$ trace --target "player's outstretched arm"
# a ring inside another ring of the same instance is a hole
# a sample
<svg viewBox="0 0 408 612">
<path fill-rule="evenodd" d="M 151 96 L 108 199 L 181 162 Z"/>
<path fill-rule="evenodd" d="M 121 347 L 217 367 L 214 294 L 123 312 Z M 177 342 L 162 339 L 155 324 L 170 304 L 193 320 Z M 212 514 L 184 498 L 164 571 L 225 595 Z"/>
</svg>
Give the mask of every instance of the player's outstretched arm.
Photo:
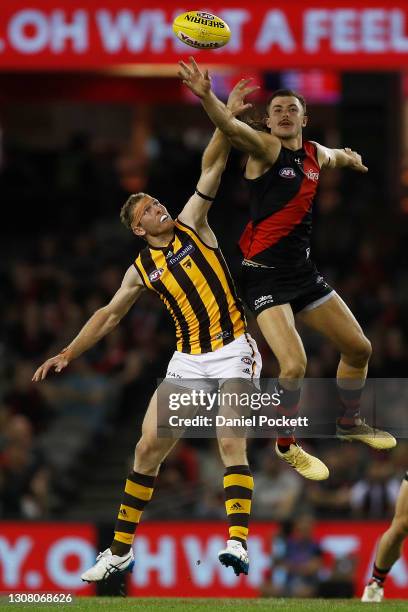
<svg viewBox="0 0 408 612">
<path fill-rule="evenodd" d="M 203 106 L 213 123 L 226 135 L 233 146 L 255 158 L 262 160 L 271 164 L 275 163 L 276 159 L 281 147 L 280 141 L 271 134 L 255 130 L 245 123 L 237 119 L 229 109 L 216 97 L 211 88 L 211 82 L 207 69 L 203 74 L 194 59 L 190 56 L 190 67 L 183 62 L 179 62 L 180 68 L 178 75 L 189 89 L 200 98 Z"/>
<path fill-rule="evenodd" d="M 318 143 L 315 143 L 317 147 L 319 164 L 323 168 L 325 167 L 330 168 L 344 168 L 346 167 L 356 171 L 364 173 L 368 172 L 368 168 L 363 164 L 361 155 L 349 148 L 339 149 L 330 149 Z"/>
<path fill-rule="evenodd" d="M 231 146 L 227 137 L 217 128 L 214 133 L 202 156 L 201 173 L 197 186 L 196 192 L 188 201 L 179 216 L 180 220 L 198 231 L 201 226 L 207 225 L 207 214 L 213 198 L 215 197 L 219 187 L 222 175 L 226 165 Z M 256 90 L 259 87 L 249 86 L 250 79 L 242 79 L 235 85 L 230 94 L 227 102 L 227 106 L 234 116 L 240 114 L 252 105 L 244 102 L 245 97 Z"/>
<path fill-rule="evenodd" d="M 57 355 L 44 362 L 36 371 L 33 376 L 32 381 L 37 382 L 44 380 L 48 373 L 52 369 L 56 372 L 60 372 L 73 360 L 90 348 L 111 331 L 120 321 L 125 315 L 144 289 L 140 276 L 133 265 L 126 271 L 121 286 L 111 300 L 107 305 L 97 310 L 86 323 L 70 344 Z"/>
</svg>

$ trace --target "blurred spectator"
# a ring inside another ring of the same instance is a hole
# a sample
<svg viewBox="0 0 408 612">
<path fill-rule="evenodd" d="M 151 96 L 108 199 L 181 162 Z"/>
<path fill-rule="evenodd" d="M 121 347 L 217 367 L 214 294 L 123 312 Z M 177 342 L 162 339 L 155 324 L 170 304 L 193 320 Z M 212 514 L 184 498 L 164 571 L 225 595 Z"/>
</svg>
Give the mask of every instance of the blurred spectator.
<svg viewBox="0 0 408 612">
<path fill-rule="evenodd" d="M 47 517 L 48 513 L 49 483 L 50 473 L 40 452 L 34 446 L 30 422 L 21 414 L 10 418 L 5 430 L 4 448 L 0 455 L 0 516 L 5 519 L 11 519 L 26 518 L 31 519 Z"/>
<path fill-rule="evenodd" d="M 353 512 L 353 516 L 357 518 L 363 518 L 380 519 L 393 514 L 398 493 L 400 486 L 400 478 L 396 478 L 393 472 L 393 467 L 391 462 L 387 460 L 382 461 L 377 459 L 370 462 L 364 477 L 352 486 L 350 494 L 350 501 Z"/>
<path fill-rule="evenodd" d="M 271 445 L 264 450 L 260 467 L 260 471 L 254 474 L 255 488 L 256 493 L 254 496 L 252 508 L 252 517 L 265 520 L 276 520 L 280 521 L 291 517 L 302 488 L 302 481 L 298 474 L 289 468 L 282 462 L 278 460 Z"/>
<path fill-rule="evenodd" d="M 322 551 L 318 543 L 313 536 L 314 518 L 305 514 L 298 517 L 291 523 L 283 524 L 280 531 L 273 539 L 271 569 L 261 587 L 261 594 L 265 597 L 282 597 L 311 598 L 317 596 L 321 580 L 320 573 L 322 566 Z"/>
</svg>

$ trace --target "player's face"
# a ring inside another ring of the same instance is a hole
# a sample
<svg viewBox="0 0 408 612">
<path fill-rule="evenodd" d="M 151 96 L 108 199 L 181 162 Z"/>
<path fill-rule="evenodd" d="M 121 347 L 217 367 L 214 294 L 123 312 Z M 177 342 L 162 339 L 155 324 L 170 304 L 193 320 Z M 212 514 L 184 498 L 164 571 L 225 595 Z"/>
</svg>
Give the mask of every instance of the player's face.
<svg viewBox="0 0 408 612">
<path fill-rule="evenodd" d="M 295 138 L 301 135 L 303 127 L 307 124 L 307 118 L 304 113 L 303 108 L 299 100 L 293 96 L 278 96 L 271 101 L 268 111 L 267 125 L 275 136 L 283 140 Z"/>
<path fill-rule="evenodd" d="M 156 199 L 151 197 L 150 200 L 146 206 L 136 230 L 140 230 L 135 232 L 139 235 L 146 236 L 159 236 L 168 232 L 174 226 L 174 222 L 168 212 L 165 206 Z"/>
</svg>

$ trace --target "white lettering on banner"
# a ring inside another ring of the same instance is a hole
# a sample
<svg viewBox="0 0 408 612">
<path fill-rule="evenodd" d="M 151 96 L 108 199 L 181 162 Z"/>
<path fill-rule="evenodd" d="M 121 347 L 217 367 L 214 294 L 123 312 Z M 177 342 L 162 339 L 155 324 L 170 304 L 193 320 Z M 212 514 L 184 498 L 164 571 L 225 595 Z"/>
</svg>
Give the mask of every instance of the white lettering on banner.
<svg viewBox="0 0 408 612">
<path fill-rule="evenodd" d="M 10 20 L 8 28 L 8 38 L 12 46 L 18 51 L 24 54 L 30 54 L 37 53 L 45 49 L 49 41 L 49 30 L 47 18 L 41 11 L 35 10 L 23 10 L 16 13 Z M 26 30 L 27 27 L 34 30 L 34 34 L 28 34 Z"/>
<path fill-rule="evenodd" d="M 112 15 L 110 11 L 102 9 L 97 11 L 95 16 L 102 44 L 105 50 L 109 53 L 113 54 L 121 51 L 125 49 L 132 52 L 139 52 L 144 50 L 147 44 L 148 37 L 152 32 L 152 25 L 154 13 L 159 12 L 152 10 L 141 10 L 136 19 L 133 12 L 129 10 L 120 10 L 116 14 Z"/>
<path fill-rule="evenodd" d="M 204 543 L 201 538 L 194 536 L 185 536 L 182 541 L 183 547 L 195 585 L 202 587 L 207 587 L 212 584 L 216 575 L 218 575 L 220 581 L 224 586 L 233 588 L 236 587 L 239 580 L 229 569 L 221 565 L 218 559 L 218 552 L 225 547 L 225 540 L 219 537 L 211 537 Z M 196 564 L 199 559 L 200 563 Z"/>
<path fill-rule="evenodd" d="M 60 10 L 56 10 L 51 14 L 50 23 L 51 39 L 50 44 L 51 50 L 56 53 L 60 53 L 66 51 L 66 43 L 68 39 L 72 39 L 72 47 L 75 53 L 81 53 L 87 50 L 88 46 L 88 14 L 83 10 L 78 10 L 73 12 L 71 22 L 66 19 L 65 11 Z"/>
<path fill-rule="evenodd" d="M 233 53 L 240 52 L 243 46 L 242 37 L 242 30 L 244 23 L 250 20 L 251 16 L 247 10 L 243 9 L 227 9 L 220 12 L 220 17 L 225 20 L 228 24 L 233 34 L 228 44 L 215 52 L 219 53 Z"/>
<path fill-rule="evenodd" d="M 95 551 L 92 545 L 83 538 L 68 536 L 57 540 L 49 549 L 46 560 L 46 567 L 48 574 L 54 583 L 59 587 L 69 589 L 79 589 L 87 585 L 81 581 L 80 575 L 94 563 L 95 557 Z M 75 555 L 79 560 L 78 566 L 70 572 L 65 566 L 65 559 L 71 555 Z"/>
<path fill-rule="evenodd" d="M 408 38 L 404 35 L 405 27 L 405 14 L 399 10 L 367 9 L 359 11 L 351 9 L 325 10 L 311 10 L 305 11 L 304 18 L 304 49 L 310 53 L 321 52 L 321 44 L 323 39 L 329 40 L 331 50 L 343 54 L 349 54 L 364 51 L 368 53 L 383 53 L 391 51 L 402 52 L 408 51 Z"/>
<path fill-rule="evenodd" d="M 408 51 L 408 37 L 404 36 L 405 29 L 406 23 L 405 14 L 401 10 L 395 9 L 390 11 L 390 20 L 391 28 L 390 32 L 391 36 L 391 46 L 394 51 L 398 52 L 403 53 Z"/>
<path fill-rule="evenodd" d="M 33 546 L 33 540 L 27 536 L 22 536 L 17 539 L 13 547 L 4 537 L 0 537 L 0 562 L 2 566 L 3 581 L 5 586 L 12 588 L 19 584 L 21 579 L 21 568 L 29 553 Z"/>
<path fill-rule="evenodd" d="M 280 10 L 272 10 L 267 12 L 255 45 L 256 50 L 260 53 L 268 53 L 274 44 L 280 46 L 282 51 L 289 53 L 295 51 L 296 47 L 295 41 L 293 37 L 284 12 Z"/>
<path fill-rule="evenodd" d="M 304 46 L 305 50 L 311 53 L 315 53 L 319 51 L 320 45 L 320 39 L 329 35 L 329 10 L 307 10 L 304 14 Z"/>
<path fill-rule="evenodd" d="M 152 51 L 156 53 L 161 53 L 165 51 L 166 45 L 166 41 L 169 40 L 172 42 L 175 40 L 178 40 L 174 35 L 171 22 L 166 22 L 165 13 L 159 10 L 153 12 L 152 19 L 152 26 L 154 34 L 152 38 Z"/>
<path fill-rule="evenodd" d="M 247 580 L 250 585 L 254 587 L 259 587 L 262 582 L 263 582 L 266 570 L 270 569 L 271 565 L 271 552 L 269 551 L 265 552 L 264 545 L 268 543 L 268 539 L 265 543 L 265 539 L 257 536 L 250 536 L 248 539 L 248 550 L 250 559 L 251 569 L 248 575 Z"/>
<path fill-rule="evenodd" d="M 132 580 L 136 586 L 146 586 L 151 582 L 150 571 L 157 571 L 158 575 L 158 584 L 165 587 L 170 587 L 176 585 L 176 568 L 175 541 L 173 537 L 169 536 L 162 536 L 157 539 L 157 552 L 154 553 L 149 550 L 149 538 L 141 536 L 135 539 L 134 548 L 135 557 L 137 561 L 135 568 L 132 574 Z"/>
<path fill-rule="evenodd" d="M 388 49 L 385 41 L 385 22 L 386 12 L 381 9 L 363 11 L 361 26 L 362 47 L 366 52 L 371 53 L 385 52 Z"/>
<path fill-rule="evenodd" d="M 332 19 L 333 23 L 333 28 L 331 40 L 333 50 L 342 53 L 355 53 L 359 47 L 357 39 L 356 26 L 356 21 L 357 11 L 349 9 L 347 10 L 340 9 L 333 11 Z"/>
<path fill-rule="evenodd" d="M 359 538 L 357 536 L 349 535 L 328 535 L 322 537 L 320 544 L 323 550 L 328 552 L 336 558 L 340 558 L 351 554 L 359 550 L 360 544 Z"/>
</svg>

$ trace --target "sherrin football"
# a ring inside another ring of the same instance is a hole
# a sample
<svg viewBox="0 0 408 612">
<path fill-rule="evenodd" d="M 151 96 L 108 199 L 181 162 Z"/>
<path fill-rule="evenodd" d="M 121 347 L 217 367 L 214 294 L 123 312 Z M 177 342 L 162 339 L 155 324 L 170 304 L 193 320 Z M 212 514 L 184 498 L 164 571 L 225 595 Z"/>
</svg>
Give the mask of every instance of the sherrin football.
<svg viewBox="0 0 408 612">
<path fill-rule="evenodd" d="M 178 15 L 173 22 L 173 30 L 177 37 L 184 43 L 192 47 L 199 49 L 214 49 L 219 48 L 227 44 L 230 38 L 231 34 L 230 30 L 226 22 L 220 18 L 210 13 L 201 11 L 191 11 Z"/>
</svg>

